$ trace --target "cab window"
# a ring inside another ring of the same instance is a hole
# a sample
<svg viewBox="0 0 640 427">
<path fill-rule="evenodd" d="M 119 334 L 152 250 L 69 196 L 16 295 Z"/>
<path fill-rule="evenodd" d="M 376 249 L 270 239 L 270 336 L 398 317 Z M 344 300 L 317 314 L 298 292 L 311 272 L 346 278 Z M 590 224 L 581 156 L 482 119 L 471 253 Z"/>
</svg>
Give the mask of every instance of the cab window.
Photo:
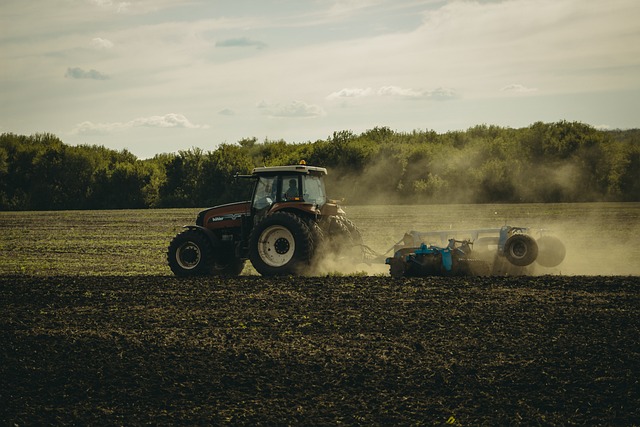
<svg viewBox="0 0 640 427">
<path fill-rule="evenodd" d="M 276 199 L 277 191 L 277 181 L 275 176 L 271 177 L 267 176 L 261 176 L 258 181 L 258 182 L 254 196 L 253 205 L 254 208 L 259 210 L 271 205 Z"/>
<path fill-rule="evenodd" d="M 304 192 L 303 197 L 305 201 L 319 205 L 323 205 L 326 201 L 326 197 L 325 193 L 324 184 L 320 177 L 310 175 L 305 177 L 304 182 L 303 190 Z"/>
</svg>

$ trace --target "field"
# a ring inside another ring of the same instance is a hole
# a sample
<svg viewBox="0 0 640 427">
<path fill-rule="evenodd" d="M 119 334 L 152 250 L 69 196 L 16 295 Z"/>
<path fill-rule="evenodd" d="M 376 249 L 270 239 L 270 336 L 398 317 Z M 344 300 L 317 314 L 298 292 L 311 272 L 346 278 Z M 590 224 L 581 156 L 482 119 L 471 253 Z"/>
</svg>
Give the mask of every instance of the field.
<svg viewBox="0 0 640 427">
<path fill-rule="evenodd" d="M 165 254 L 169 241 L 184 225 L 194 223 L 198 209 L 165 209 L 160 210 L 82 211 L 42 212 L 0 212 L 0 274 L 57 275 L 170 275 Z M 637 237 L 640 233 L 640 203 L 601 203 L 597 204 L 456 205 L 404 206 L 346 206 L 348 216 L 354 220 L 363 234 L 364 242 L 378 252 L 383 254 L 409 230 L 421 231 L 497 227 L 505 224 L 538 228 L 550 228 L 565 242 L 568 251 L 566 261 L 556 270 L 541 270 L 539 274 L 590 275 L 640 275 L 640 247 L 637 243 Z M 327 273 L 366 273 L 370 275 L 389 274 L 385 265 L 341 265 L 328 265 Z M 243 274 L 255 274 L 249 265 Z"/>
<path fill-rule="evenodd" d="M 588 205 L 478 205 L 403 207 L 348 207 L 348 212 L 363 232 L 365 242 L 382 253 L 409 229 L 421 230 L 496 226 L 504 224 L 554 228 L 570 250 L 560 270 L 533 277 L 510 277 L 390 279 L 383 266 L 356 265 L 351 272 L 343 266 L 317 277 L 266 279 L 256 276 L 249 266 L 238 279 L 181 280 L 170 276 L 163 257 L 166 245 L 182 224 L 191 223 L 197 210 L 53 212 L 0 212 L 0 340 L 0 420 L 6 425 L 91 424 L 294 424 L 559 425 L 640 425 L 640 316 L 640 284 L 637 240 L 640 212 L 639 204 L 592 204 Z"/>
</svg>

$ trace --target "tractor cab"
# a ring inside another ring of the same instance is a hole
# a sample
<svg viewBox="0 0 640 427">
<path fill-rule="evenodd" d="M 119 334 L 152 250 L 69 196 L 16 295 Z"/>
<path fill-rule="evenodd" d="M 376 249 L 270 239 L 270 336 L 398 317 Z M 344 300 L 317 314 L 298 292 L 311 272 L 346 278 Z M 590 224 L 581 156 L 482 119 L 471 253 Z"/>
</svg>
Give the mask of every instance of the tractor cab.
<svg viewBox="0 0 640 427">
<path fill-rule="evenodd" d="M 323 178 L 327 173 L 326 168 L 302 165 L 254 168 L 250 176 L 256 180 L 251 203 L 252 215 L 256 221 L 269 213 L 281 210 L 299 210 L 314 215 L 318 214 L 327 201 Z"/>
</svg>

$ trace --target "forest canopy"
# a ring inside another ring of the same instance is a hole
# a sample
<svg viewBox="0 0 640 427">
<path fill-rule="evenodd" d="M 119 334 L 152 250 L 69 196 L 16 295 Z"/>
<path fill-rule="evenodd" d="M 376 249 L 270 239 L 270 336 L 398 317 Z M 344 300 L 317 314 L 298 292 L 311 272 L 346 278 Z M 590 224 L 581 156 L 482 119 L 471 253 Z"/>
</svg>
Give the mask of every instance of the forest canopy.
<svg viewBox="0 0 640 427">
<path fill-rule="evenodd" d="M 303 159 L 309 164 L 328 168 L 327 187 L 330 198 L 344 198 L 349 204 L 424 203 L 492 203 L 640 201 L 640 130 L 599 130 L 583 123 L 562 121 L 555 123 L 535 123 L 528 127 L 518 129 L 481 125 L 462 131 L 439 133 L 432 131 L 395 132 L 386 127 L 376 127 L 357 135 L 349 130 L 336 132 L 326 139 L 303 143 L 291 143 L 281 140 L 259 142 L 256 137 L 243 139 L 234 144 L 223 144 L 210 151 L 194 148 L 173 153 L 158 154 L 150 159 L 139 159 L 127 150 L 118 151 L 99 146 L 69 146 L 53 134 L 41 133 L 28 136 L 5 133 L 0 136 L 0 210 L 114 209 L 168 207 L 201 207 L 247 199 L 250 194 L 246 181 L 233 179 L 236 173 L 249 173 L 253 167 L 294 164 Z"/>
</svg>

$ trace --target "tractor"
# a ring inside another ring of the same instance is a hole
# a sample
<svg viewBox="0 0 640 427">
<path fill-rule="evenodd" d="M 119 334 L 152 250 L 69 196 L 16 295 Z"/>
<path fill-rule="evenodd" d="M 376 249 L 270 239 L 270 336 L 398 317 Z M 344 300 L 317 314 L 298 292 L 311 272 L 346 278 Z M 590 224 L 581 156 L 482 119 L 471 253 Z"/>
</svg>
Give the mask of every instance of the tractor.
<svg viewBox="0 0 640 427">
<path fill-rule="evenodd" d="M 324 177 L 327 173 L 326 168 L 306 165 L 303 160 L 298 165 L 255 167 L 250 175 L 236 175 L 237 179 L 253 181 L 252 200 L 221 205 L 200 211 L 194 224 L 184 226 L 185 230 L 175 236 L 168 247 L 167 256 L 169 267 L 175 275 L 182 277 L 213 275 L 236 276 L 243 271 L 246 261 L 249 260 L 257 272 L 264 276 L 305 274 L 323 250 L 339 251 L 341 247 L 362 244 L 360 233 L 336 201 L 327 199 L 325 192 Z"/>
</svg>

